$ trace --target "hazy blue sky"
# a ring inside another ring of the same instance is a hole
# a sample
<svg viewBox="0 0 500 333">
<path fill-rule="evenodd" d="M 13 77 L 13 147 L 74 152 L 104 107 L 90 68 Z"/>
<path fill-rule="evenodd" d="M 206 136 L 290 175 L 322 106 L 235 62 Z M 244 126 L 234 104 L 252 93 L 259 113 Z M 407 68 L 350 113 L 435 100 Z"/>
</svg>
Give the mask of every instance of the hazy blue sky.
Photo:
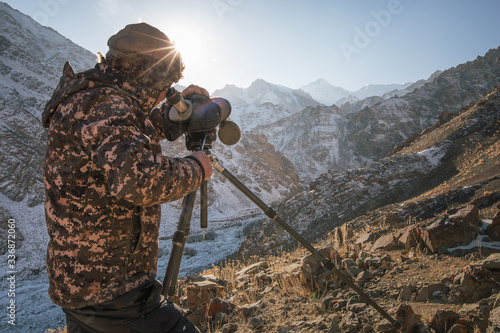
<svg viewBox="0 0 500 333">
<path fill-rule="evenodd" d="M 158 27 L 176 42 L 185 60 L 186 70 L 182 84 L 197 83 L 212 91 L 228 84 L 246 88 L 257 78 L 296 89 L 319 78 L 324 78 L 334 85 L 354 91 L 369 83 L 403 83 L 429 77 L 435 70 L 444 70 L 475 58 L 500 45 L 500 0 L 369 0 L 364 1 L 332 0 L 287 1 L 283 0 L 181 0 L 175 1 L 133 0 L 7 0 L 8 4 L 58 32 L 94 53 L 107 51 L 106 39 L 127 24 L 142 21 Z"/>
</svg>

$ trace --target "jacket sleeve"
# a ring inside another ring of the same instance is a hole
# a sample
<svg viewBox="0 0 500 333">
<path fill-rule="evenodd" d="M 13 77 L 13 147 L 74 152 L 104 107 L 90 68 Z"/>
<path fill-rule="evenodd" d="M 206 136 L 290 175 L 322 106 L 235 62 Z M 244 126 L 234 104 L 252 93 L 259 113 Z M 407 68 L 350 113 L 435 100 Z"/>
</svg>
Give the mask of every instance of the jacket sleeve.
<svg viewBox="0 0 500 333">
<path fill-rule="evenodd" d="M 104 174 L 111 194 L 140 206 L 148 206 L 178 200 L 199 187 L 202 183 L 203 171 L 199 164 L 194 160 L 189 158 L 172 158 L 162 155 L 161 150 L 155 152 L 150 137 L 141 132 L 141 126 L 129 103 L 122 96 L 102 95 L 91 101 L 87 109 L 91 112 L 88 121 L 80 127 L 82 142 L 85 150 L 89 154 L 96 168 Z"/>
</svg>

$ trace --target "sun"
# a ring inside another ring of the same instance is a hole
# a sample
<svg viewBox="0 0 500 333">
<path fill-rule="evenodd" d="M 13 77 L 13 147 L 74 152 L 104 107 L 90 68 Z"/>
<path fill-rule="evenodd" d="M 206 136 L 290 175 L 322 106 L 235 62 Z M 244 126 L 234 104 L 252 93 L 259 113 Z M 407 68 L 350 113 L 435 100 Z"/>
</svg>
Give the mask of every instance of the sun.
<svg viewBox="0 0 500 333">
<path fill-rule="evenodd" d="M 203 39 L 202 34 L 193 27 L 186 27 L 188 28 L 169 31 L 169 37 L 175 45 L 175 47 L 182 57 L 183 61 L 186 65 L 186 67 L 197 67 L 201 60 L 201 57 L 203 57 L 203 53 L 202 49 L 204 48 L 206 43 Z"/>
</svg>

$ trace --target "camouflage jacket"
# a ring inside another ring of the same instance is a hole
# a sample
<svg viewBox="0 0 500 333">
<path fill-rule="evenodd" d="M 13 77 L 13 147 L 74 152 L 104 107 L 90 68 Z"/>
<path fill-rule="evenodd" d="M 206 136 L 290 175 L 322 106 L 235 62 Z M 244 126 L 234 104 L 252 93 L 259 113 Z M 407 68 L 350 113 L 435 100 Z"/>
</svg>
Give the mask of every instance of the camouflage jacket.
<svg viewBox="0 0 500 333">
<path fill-rule="evenodd" d="M 47 251 L 47 268 L 50 282 L 49 294 L 54 303 L 66 308 L 78 308 L 98 304 L 112 299 L 155 279 L 158 254 L 158 235 L 160 220 L 160 204 L 179 199 L 199 187 L 202 181 L 202 169 L 196 160 L 188 158 L 170 158 L 162 155 L 159 141 L 167 137 L 172 140 L 180 136 L 183 132 L 167 122 L 163 116 L 168 109 L 166 104 L 151 110 L 156 92 L 140 91 L 125 83 L 120 83 L 119 74 L 112 71 L 105 65 L 97 64 L 95 68 L 85 72 L 75 74 L 67 62 L 60 82 L 42 115 L 43 125 L 49 129 L 44 169 L 44 181 L 46 196 L 45 211 L 47 227 L 50 239 Z"/>
</svg>

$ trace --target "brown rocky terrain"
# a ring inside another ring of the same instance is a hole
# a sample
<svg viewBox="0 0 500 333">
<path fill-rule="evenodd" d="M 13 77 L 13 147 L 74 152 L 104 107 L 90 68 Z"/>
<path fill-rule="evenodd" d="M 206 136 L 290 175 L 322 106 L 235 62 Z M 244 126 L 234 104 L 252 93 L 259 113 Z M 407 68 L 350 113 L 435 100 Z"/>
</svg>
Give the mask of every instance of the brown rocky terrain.
<svg viewBox="0 0 500 333">
<path fill-rule="evenodd" d="M 250 234 L 240 252 L 240 260 L 225 262 L 201 274 L 187 277 L 181 281 L 177 301 L 189 311 L 191 319 L 205 332 L 473 332 L 500 332 L 500 121 L 499 117 L 500 89 L 496 88 L 486 96 L 457 114 L 444 114 L 438 123 L 399 146 L 387 157 L 386 166 L 404 155 L 423 154 L 440 160 L 440 169 L 431 176 L 411 174 L 425 182 L 418 187 L 398 187 L 393 202 L 374 209 L 367 209 L 347 222 L 330 228 L 323 224 L 322 233 L 310 238 L 316 248 L 336 264 L 338 269 L 353 280 L 372 299 L 403 325 L 397 330 L 373 308 L 302 248 L 280 251 L 281 246 L 292 248 L 290 240 L 280 236 L 281 242 L 272 242 L 277 229 L 267 228 L 267 238 Z M 319 204 L 310 198 L 299 204 L 292 202 L 287 206 L 299 206 L 303 209 Z M 315 199 L 329 195 L 317 180 Z M 428 154 L 437 147 L 446 147 L 443 154 Z M 357 179 L 366 183 L 368 177 L 358 170 Z M 321 176 L 323 180 L 334 175 L 339 179 L 338 172 Z M 288 217 L 292 215 L 286 207 L 282 207 Z M 390 188 L 392 183 L 386 181 L 385 186 Z M 381 185 L 371 177 L 371 183 Z M 388 177 L 381 172 L 379 178 Z M 273 223 L 267 220 L 263 226 Z"/>
</svg>

